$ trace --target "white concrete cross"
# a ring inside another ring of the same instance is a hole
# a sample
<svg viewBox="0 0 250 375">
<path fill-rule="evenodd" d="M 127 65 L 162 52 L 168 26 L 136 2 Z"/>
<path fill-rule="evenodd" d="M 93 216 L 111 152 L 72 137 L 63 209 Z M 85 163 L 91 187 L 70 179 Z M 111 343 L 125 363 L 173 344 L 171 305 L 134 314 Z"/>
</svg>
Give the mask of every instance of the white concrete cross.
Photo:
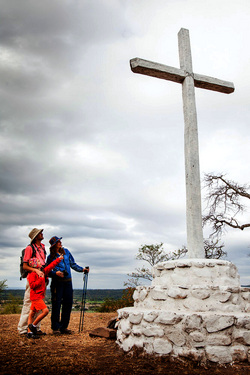
<svg viewBox="0 0 250 375">
<path fill-rule="evenodd" d="M 176 82 L 182 84 L 183 109 L 184 113 L 185 131 L 184 135 L 185 151 L 186 196 L 186 214 L 187 236 L 187 245 L 189 258 L 205 258 L 202 228 L 201 191 L 200 184 L 199 153 L 197 119 L 194 87 L 202 88 L 229 94 L 234 91 L 234 87 L 233 83 L 206 76 L 193 73 L 189 31 L 182 28 L 178 34 L 180 69 L 137 58 L 130 60 L 131 68 L 133 72 Z"/>
</svg>

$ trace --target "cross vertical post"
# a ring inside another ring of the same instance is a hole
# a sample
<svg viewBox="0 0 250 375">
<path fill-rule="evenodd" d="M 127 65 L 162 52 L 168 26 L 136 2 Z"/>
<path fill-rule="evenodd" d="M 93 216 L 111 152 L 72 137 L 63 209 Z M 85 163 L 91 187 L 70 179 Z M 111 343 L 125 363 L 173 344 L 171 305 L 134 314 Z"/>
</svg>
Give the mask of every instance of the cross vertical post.
<svg viewBox="0 0 250 375">
<path fill-rule="evenodd" d="M 186 216 L 187 238 L 187 250 L 191 249 L 188 254 L 193 258 L 205 258 L 204 246 L 203 242 L 202 219 L 201 194 L 200 179 L 199 154 L 198 133 L 197 116 L 195 98 L 195 94 L 193 73 L 191 51 L 189 33 L 187 29 L 181 29 L 178 34 L 179 48 L 180 68 L 185 71 L 187 75 L 182 84 L 182 89 L 183 107 L 185 128 L 184 133 L 184 139 L 186 186 Z"/>
<path fill-rule="evenodd" d="M 186 196 L 186 214 L 187 236 L 187 245 L 189 258 L 205 258 L 205 253 L 203 241 L 202 222 L 201 195 L 200 179 L 199 158 L 198 132 L 196 106 L 195 99 L 195 87 L 201 88 L 228 94 L 234 92 L 234 86 L 232 82 L 225 81 L 215 78 L 193 73 L 191 51 L 189 33 L 188 29 L 181 29 L 178 34 L 180 69 L 157 63 L 137 58 L 130 60 L 130 65 L 133 72 L 171 81 L 183 84 L 182 85 L 183 106 L 185 129 L 184 133 L 185 153 Z"/>
</svg>

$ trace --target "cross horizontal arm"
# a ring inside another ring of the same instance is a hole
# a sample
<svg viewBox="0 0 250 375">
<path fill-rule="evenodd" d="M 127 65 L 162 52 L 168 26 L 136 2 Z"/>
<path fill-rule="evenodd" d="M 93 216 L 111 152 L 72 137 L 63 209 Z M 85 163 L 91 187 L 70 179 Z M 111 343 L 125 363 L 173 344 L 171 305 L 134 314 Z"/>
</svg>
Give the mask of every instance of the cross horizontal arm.
<svg viewBox="0 0 250 375">
<path fill-rule="evenodd" d="M 163 79 L 168 80 L 179 83 L 182 83 L 187 75 L 187 73 L 183 70 L 157 63 L 145 60 L 139 58 L 135 58 L 130 60 L 130 65 L 133 72 L 151 76 L 154 77 Z"/>
<path fill-rule="evenodd" d="M 234 84 L 231 82 L 225 81 L 215 78 L 202 75 L 200 75 L 195 73 L 193 74 L 194 78 L 194 83 L 195 87 L 200 88 L 202 88 L 210 90 L 228 94 L 234 92 L 235 88 L 234 89 Z"/>
<path fill-rule="evenodd" d="M 135 58 L 130 60 L 131 69 L 134 73 L 138 73 L 162 79 L 168 80 L 179 83 L 182 83 L 189 73 L 181 69 L 176 68 L 161 64 L 138 58 Z M 206 76 L 193 73 L 191 73 L 194 79 L 194 84 L 196 88 L 201 88 L 228 94 L 234 92 L 234 84 L 231 82 L 220 80 L 216 78 Z"/>
</svg>

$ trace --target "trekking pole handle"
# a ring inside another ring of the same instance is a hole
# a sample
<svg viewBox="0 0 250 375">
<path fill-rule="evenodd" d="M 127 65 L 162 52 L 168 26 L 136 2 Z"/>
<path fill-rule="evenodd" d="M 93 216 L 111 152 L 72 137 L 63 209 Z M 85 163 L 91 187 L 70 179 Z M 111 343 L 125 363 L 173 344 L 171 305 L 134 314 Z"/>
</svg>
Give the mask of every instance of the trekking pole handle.
<svg viewBox="0 0 250 375">
<path fill-rule="evenodd" d="M 85 266 L 86 271 L 85 269 L 84 274 L 87 274 L 89 269 L 89 266 Z"/>
</svg>

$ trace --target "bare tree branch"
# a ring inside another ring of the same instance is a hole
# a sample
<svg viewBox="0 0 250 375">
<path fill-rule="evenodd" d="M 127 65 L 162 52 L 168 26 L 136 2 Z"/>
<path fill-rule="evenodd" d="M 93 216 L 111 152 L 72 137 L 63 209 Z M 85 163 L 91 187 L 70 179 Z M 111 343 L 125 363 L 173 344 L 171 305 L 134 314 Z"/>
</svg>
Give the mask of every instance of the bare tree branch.
<svg viewBox="0 0 250 375">
<path fill-rule="evenodd" d="M 243 230 L 248 227 L 250 227 L 250 223 L 239 223 L 236 217 L 239 213 L 243 213 L 246 209 L 246 206 L 242 203 L 242 199 L 249 200 L 250 196 L 249 192 L 250 186 L 246 185 L 241 186 L 233 181 L 226 179 L 224 174 L 216 175 L 211 173 L 205 175 L 204 180 L 205 186 L 208 190 L 208 193 L 206 197 L 208 210 L 208 213 L 203 216 L 203 225 L 210 224 L 212 227 L 212 232 L 210 237 L 216 236 L 219 237 L 226 229 L 226 227 L 231 227 L 237 229 Z"/>
</svg>

